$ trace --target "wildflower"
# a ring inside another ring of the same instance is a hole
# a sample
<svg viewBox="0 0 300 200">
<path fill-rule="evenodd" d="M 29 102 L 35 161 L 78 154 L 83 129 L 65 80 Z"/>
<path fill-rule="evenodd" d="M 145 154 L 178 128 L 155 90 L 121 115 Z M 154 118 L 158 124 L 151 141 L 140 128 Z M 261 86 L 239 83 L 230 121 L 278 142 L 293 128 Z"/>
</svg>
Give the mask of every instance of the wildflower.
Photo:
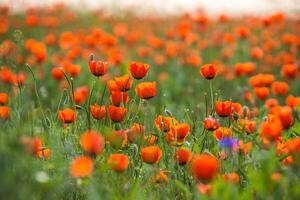
<svg viewBox="0 0 300 200">
<path fill-rule="evenodd" d="M 256 97 L 259 99 L 264 100 L 268 98 L 270 92 L 269 88 L 265 87 L 255 87 L 254 89 Z"/>
<path fill-rule="evenodd" d="M 52 77 L 56 80 L 62 80 L 64 77 L 64 72 L 62 71 L 63 69 L 59 67 L 54 67 L 54 69 L 53 67 L 51 71 Z"/>
<path fill-rule="evenodd" d="M 222 138 L 219 142 L 219 145 L 223 148 L 228 148 L 233 150 L 237 150 L 237 149 L 239 146 L 239 141 L 236 139 L 228 137 L 226 137 Z"/>
<path fill-rule="evenodd" d="M 81 135 L 80 140 L 80 144 L 83 149 L 84 150 L 89 153 L 93 155 L 98 155 L 102 153 L 104 149 L 105 141 L 101 134 L 100 134 L 95 131 L 89 130 L 91 131 L 86 131 L 85 133 Z"/>
<path fill-rule="evenodd" d="M 93 169 L 93 162 L 89 157 L 83 156 L 79 156 L 75 158 L 74 158 L 71 163 L 70 166 L 69 171 L 71 175 L 72 176 L 76 178 L 81 178 L 89 176 L 92 173 Z"/>
<path fill-rule="evenodd" d="M 113 170 L 116 171 L 120 172 L 125 171 L 128 167 L 129 162 L 128 157 L 127 155 L 118 153 L 114 153 L 116 154 L 111 154 L 108 159 L 108 164 L 110 164 Z"/>
<path fill-rule="evenodd" d="M 156 146 L 150 146 L 146 147 L 143 147 L 141 150 L 141 157 L 144 163 L 145 162 L 149 164 L 155 164 L 159 162 L 162 156 L 162 152 L 160 148 Z"/>
<path fill-rule="evenodd" d="M 217 74 L 218 70 L 217 72 L 217 67 L 213 64 L 206 64 L 202 66 L 201 66 L 200 70 L 200 74 L 203 75 L 201 76 L 209 80 L 213 79 Z"/>
<path fill-rule="evenodd" d="M 140 141 L 144 136 L 144 134 L 145 130 L 143 126 L 137 123 L 134 123 L 128 131 L 128 133 L 127 131 L 128 140 L 133 143 L 137 141 Z"/>
<path fill-rule="evenodd" d="M 10 112 L 10 108 L 7 106 L 0 106 L 0 119 L 5 120 L 7 120 L 9 116 Z"/>
<path fill-rule="evenodd" d="M 108 109 L 110 119 L 115 122 L 119 122 L 123 121 L 124 118 L 126 114 L 127 110 L 126 108 L 113 106 L 109 106 Z"/>
<path fill-rule="evenodd" d="M 273 82 L 272 85 L 272 93 L 275 95 L 284 95 L 288 93 L 289 89 L 289 85 L 285 82 L 275 81 L 277 82 Z"/>
<path fill-rule="evenodd" d="M 133 80 L 132 79 L 129 75 L 125 74 L 127 75 L 124 75 L 119 77 L 115 77 L 114 79 L 117 86 L 119 90 L 123 91 L 124 92 L 128 91 L 131 88 Z"/>
<path fill-rule="evenodd" d="M 266 121 L 262 122 L 260 126 L 260 133 L 261 137 L 267 139 L 271 140 L 275 140 L 279 138 L 281 135 L 283 131 L 283 126 L 279 117 L 274 115 L 269 115 Z"/>
<path fill-rule="evenodd" d="M 232 132 L 231 128 L 224 127 L 220 127 L 213 132 L 215 138 L 219 141 L 224 138 L 228 138 L 231 137 L 232 133 Z"/>
<path fill-rule="evenodd" d="M 180 123 L 172 126 L 171 129 L 166 136 L 168 142 L 171 143 L 175 142 L 176 143 L 180 143 L 184 142 L 187 136 L 189 135 L 190 127 L 188 124 L 184 123 Z"/>
<path fill-rule="evenodd" d="M 298 66 L 295 64 L 286 64 L 282 66 L 281 71 L 281 76 L 286 77 L 284 78 L 294 79 L 296 78 L 298 71 Z"/>
<path fill-rule="evenodd" d="M 74 93 L 74 100 L 76 104 L 83 104 L 86 100 L 89 94 L 89 88 L 87 86 L 84 86 L 77 88 Z"/>
<path fill-rule="evenodd" d="M 51 154 L 51 150 L 48 148 L 44 148 L 42 147 L 41 149 L 36 152 L 36 156 L 39 158 L 44 158 L 42 159 L 48 160 Z"/>
<path fill-rule="evenodd" d="M 184 165 L 188 163 L 192 158 L 192 153 L 189 149 L 182 148 L 178 149 L 175 153 L 174 158 L 174 160 L 177 162 L 181 165 Z"/>
<path fill-rule="evenodd" d="M 110 132 L 106 137 L 107 140 L 112 147 L 117 149 L 122 148 L 124 148 L 127 143 L 127 132 L 123 130 L 120 130 L 116 131 L 114 130 Z"/>
<path fill-rule="evenodd" d="M 7 93 L 0 93 L 0 105 L 6 105 L 9 101 L 9 97 Z"/>
<path fill-rule="evenodd" d="M 98 61 L 91 59 L 89 62 L 89 67 L 90 71 L 93 75 L 97 77 L 102 76 L 106 74 L 107 68 L 108 63 L 103 61 L 98 60 Z"/>
<path fill-rule="evenodd" d="M 248 134 L 254 133 L 256 129 L 256 122 L 254 121 L 249 120 L 245 119 L 240 119 L 239 122 L 240 129 L 245 131 Z"/>
<path fill-rule="evenodd" d="M 69 108 L 65 108 L 67 109 L 60 110 L 58 114 L 59 119 L 64 123 L 66 124 L 71 123 L 73 123 L 74 122 L 76 118 L 76 114 L 74 110 Z"/>
<path fill-rule="evenodd" d="M 231 115 L 232 111 L 232 102 L 230 101 L 216 101 L 215 104 L 215 109 L 217 114 L 221 117 L 226 117 Z"/>
<path fill-rule="evenodd" d="M 219 128 L 220 126 L 218 119 L 210 117 L 208 117 L 204 119 L 203 124 L 204 122 L 204 127 L 206 130 L 213 131 Z"/>
<path fill-rule="evenodd" d="M 172 126 L 177 124 L 178 123 L 176 119 L 172 117 L 167 117 L 160 115 L 156 117 L 155 121 L 155 125 L 157 128 L 158 129 L 164 132 L 168 132 Z"/>
<path fill-rule="evenodd" d="M 235 184 L 239 184 L 240 180 L 240 178 L 238 174 L 234 172 L 232 173 L 228 173 L 223 175 L 223 180 L 226 182 L 230 182 Z"/>
<path fill-rule="evenodd" d="M 129 100 L 128 94 L 126 92 L 118 91 L 111 91 L 111 94 L 110 99 L 111 103 L 115 106 L 119 106 L 122 104 L 120 103 L 126 104 Z"/>
<path fill-rule="evenodd" d="M 156 82 L 144 82 L 139 84 L 138 84 L 135 89 L 136 92 L 141 99 L 150 99 L 155 96 L 156 96 Z"/>
<path fill-rule="evenodd" d="M 96 104 L 90 106 L 90 111 L 92 115 L 93 118 L 97 120 L 100 120 L 105 118 L 106 116 L 106 108 L 105 106 L 101 106 Z"/>
<path fill-rule="evenodd" d="M 192 159 L 191 164 L 191 172 L 193 176 L 196 180 L 203 181 L 210 181 L 217 175 L 219 168 L 219 163 L 218 159 L 214 156 L 209 154 L 199 154 L 201 155 L 197 155 Z"/>
<path fill-rule="evenodd" d="M 133 78 L 138 79 L 140 79 L 144 78 L 147 74 L 149 69 L 149 65 L 147 64 L 142 63 L 138 62 L 132 62 L 129 67 L 130 72 Z"/>
</svg>

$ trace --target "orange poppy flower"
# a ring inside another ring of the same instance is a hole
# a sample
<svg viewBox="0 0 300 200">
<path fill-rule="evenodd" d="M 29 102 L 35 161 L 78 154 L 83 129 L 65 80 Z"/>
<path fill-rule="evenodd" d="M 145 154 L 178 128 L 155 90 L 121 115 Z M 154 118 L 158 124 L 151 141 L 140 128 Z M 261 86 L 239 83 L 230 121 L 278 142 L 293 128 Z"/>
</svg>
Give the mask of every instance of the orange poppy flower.
<svg viewBox="0 0 300 200">
<path fill-rule="evenodd" d="M 239 121 L 240 129 L 245 131 L 248 134 L 254 133 L 256 129 L 256 122 L 254 121 L 249 120 L 245 119 L 240 119 Z"/>
<path fill-rule="evenodd" d="M 293 79 L 295 79 L 297 75 L 298 71 L 298 66 L 295 64 L 286 64 L 282 66 L 281 71 L 281 75 L 286 78 Z"/>
<path fill-rule="evenodd" d="M 158 138 L 154 135 L 150 134 L 150 135 L 144 137 L 144 139 L 148 144 L 149 145 L 154 145 L 157 139 Z"/>
<path fill-rule="evenodd" d="M 270 140 L 277 140 L 281 135 L 283 131 L 283 126 L 279 117 L 274 115 L 269 115 L 267 120 L 261 123 L 260 128 L 260 133 L 261 137 Z"/>
<path fill-rule="evenodd" d="M 115 154 L 111 154 L 108 159 L 108 164 L 110 164 L 111 165 L 113 170 L 116 171 L 120 172 L 125 171 L 128 167 L 129 161 L 128 156 L 124 154 L 117 153 Z"/>
<path fill-rule="evenodd" d="M 160 183 L 167 182 L 168 180 L 168 176 L 166 174 L 167 171 L 165 170 L 159 170 L 159 171 L 155 176 L 151 178 L 151 182 L 154 183 Z"/>
<path fill-rule="evenodd" d="M 147 99 L 145 100 L 149 99 L 154 98 L 152 97 L 156 96 L 156 82 L 145 82 L 138 84 L 135 89 L 136 92 L 141 99 Z"/>
<path fill-rule="evenodd" d="M 98 60 L 98 61 L 91 59 L 89 62 L 89 67 L 90 71 L 93 75 L 97 77 L 102 76 L 106 74 L 107 68 L 108 63 L 103 61 Z"/>
<path fill-rule="evenodd" d="M 48 160 L 51 154 L 51 150 L 48 148 L 44 148 L 40 149 L 40 150 L 36 152 L 36 156 L 39 158 L 44 158 L 42 159 Z"/>
<path fill-rule="evenodd" d="M 73 159 L 70 165 L 69 171 L 71 176 L 75 177 L 76 178 L 81 178 L 85 177 L 90 176 L 93 170 L 93 162 L 89 157 L 85 156 L 80 156 Z"/>
<path fill-rule="evenodd" d="M 251 142 L 245 143 L 244 144 L 243 140 L 240 140 L 239 143 L 239 150 L 245 155 L 247 155 L 250 151 L 252 147 L 252 143 Z"/>
<path fill-rule="evenodd" d="M 5 83 L 11 83 L 13 73 L 9 68 L 5 67 L 4 67 L 0 69 L 0 76 L 1 80 Z"/>
<path fill-rule="evenodd" d="M 275 81 L 277 82 L 273 82 L 272 85 L 272 93 L 275 95 L 284 95 L 288 93 L 289 89 L 289 85 L 285 82 Z"/>
<path fill-rule="evenodd" d="M 189 149 L 182 148 L 178 149 L 175 153 L 174 158 L 174 160 L 177 162 L 181 165 L 184 165 L 188 163 L 192 158 L 192 153 Z"/>
<path fill-rule="evenodd" d="M 85 133 L 81 135 L 80 140 L 80 144 L 83 150 L 94 155 L 98 155 L 102 153 L 104 149 L 105 143 L 105 141 L 101 134 L 100 134 L 95 131 L 89 130 L 91 131 L 86 131 Z"/>
<path fill-rule="evenodd" d="M 128 131 L 127 133 L 128 139 L 129 141 L 133 143 L 137 141 L 140 141 L 143 137 L 144 139 L 144 136 L 145 130 L 143 126 L 137 123 L 134 123 Z"/>
<path fill-rule="evenodd" d="M 250 62 L 245 62 L 247 63 L 237 63 L 235 66 L 235 74 L 239 76 L 242 75 L 248 75 L 253 73 L 256 69 L 256 67 L 254 63 Z"/>
<path fill-rule="evenodd" d="M 258 47 L 253 47 L 255 48 L 251 49 L 250 55 L 251 53 L 251 58 L 258 60 L 261 60 L 262 59 L 264 54 L 262 49 Z"/>
<path fill-rule="evenodd" d="M 209 195 L 211 193 L 212 189 L 212 185 L 210 184 L 204 184 L 200 182 L 200 183 L 197 184 L 197 190 L 198 190 L 200 194 L 207 195 Z"/>
<path fill-rule="evenodd" d="M 92 115 L 93 118 L 97 120 L 100 120 L 105 118 L 106 116 L 106 108 L 105 106 L 101 106 L 96 104 L 90 106 L 90 111 Z"/>
<path fill-rule="evenodd" d="M 117 85 L 115 80 L 108 80 L 107 83 L 108 88 L 111 94 L 112 91 L 118 91 L 119 90 L 118 85 Z"/>
<path fill-rule="evenodd" d="M 150 164 L 155 164 L 159 162 L 162 156 L 162 152 L 160 148 L 156 146 L 149 146 L 147 147 L 143 147 L 141 150 L 141 157 L 143 161 L 144 162 Z"/>
<path fill-rule="evenodd" d="M 129 67 L 130 72 L 133 78 L 137 79 L 141 79 L 145 77 L 147 74 L 150 67 L 148 64 L 140 63 L 142 62 L 132 62 Z"/>
<path fill-rule="evenodd" d="M 238 37 L 242 39 L 246 39 L 250 34 L 250 32 L 249 28 L 248 28 L 244 26 L 239 26 L 241 27 L 237 27 L 235 30 L 235 32 Z"/>
<path fill-rule="evenodd" d="M 58 114 L 59 119 L 64 123 L 68 124 L 69 123 L 73 123 L 75 121 L 76 117 L 76 113 L 73 109 L 67 108 L 66 109 L 60 110 Z"/>
<path fill-rule="evenodd" d="M 119 89 L 120 90 L 124 92 L 128 91 L 128 89 L 129 91 L 131 87 L 133 82 L 132 78 L 127 74 L 119 77 L 115 77 L 114 79 L 116 84 Z"/>
<path fill-rule="evenodd" d="M 210 117 L 208 117 L 204 119 L 203 124 L 204 122 L 204 127 L 206 130 L 213 131 L 219 128 L 220 127 L 220 123 L 219 123 L 218 119 Z"/>
<path fill-rule="evenodd" d="M 54 67 L 54 69 L 53 67 L 51 71 L 52 77 L 56 80 L 62 80 L 64 78 L 64 74 L 62 70 L 64 70 L 62 68 L 58 67 Z"/>
<path fill-rule="evenodd" d="M 269 108 L 269 109 L 275 106 L 279 105 L 279 104 L 278 100 L 274 98 L 269 98 L 271 99 L 267 99 L 265 102 L 265 107 Z"/>
<path fill-rule="evenodd" d="M 115 122 L 119 122 L 123 121 L 124 118 L 126 114 L 127 110 L 127 109 L 123 107 L 109 106 L 108 109 L 110 119 Z"/>
<path fill-rule="evenodd" d="M 230 101 L 216 101 L 215 104 L 215 109 L 217 114 L 221 117 L 226 117 L 231 115 L 232 111 L 232 102 Z"/>
<path fill-rule="evenodd" d="M 197 155 L 192 159 L 191 166 L 191 172 L 193 176 L 196 180 L 203 181 L 209 181 L 213 179 L 217 174 L 219 169 L 219 163 L 218 159 L 214 156 L 209 154 L 199 154 L 201 155 Z"/>
<path fill-rule="evenodd" d="M 218 141 L 224 138 L 228 138 L 231 137 L 232 133 L 232 132 L 231 128 L 223 127 L 219 127 L 218 129 L 213 132 L 214 136 Z"/>
<path fill-rule="evenodd" d="M 74 100 L 76 104 L 82 104 L 86 101 L 89 94 L 89 90 L 88 86 L 84 86 L 77 88 L 74 92 Z"/>
<path fill-rule="evenodd" d="M 202 66 L 201 65 L 200 72 L 200 73 L 202 76 L 203 77 L 209 80 L 213 79 L 217 74 L 218 71 L 216 65 L 212 64 L 206 64 Z"/>
<path fill-rule="evenodd" d="M 294 124 L 294 120 L 293 113 L 291 108 L 287 106 L 282 106 L 284 107 L 280 107 L 278 114 L 279 117 L 284 128 L 288 129 L 289 128 Z"/>
<path fill-rule="evenodd" d="M 239 184 L 240 180 L 240 178 L 238 174 L 234 172 L 232 173 L 224 174 L 223 176 L 223 180 L 226 182 L 230 182 L 235 184 Z"/>
<path fill-rule="evenodd" d="M 10 108 L 7 106 L 0 106 L 0 119 L 5 120 L 7 120 L 9 116 L 10 112 Z"/>
<path fill-rule="evenodd" d="M 124 148 L 127 143 L 127 131 L 121 130 L 119 130 L 117 131 L 114 130 L 112 131 L 107 135 L 106 134 L 106 139 L 112 147 L 117 149 L 122 148 Z"/>
<path fill-rule="evenodd" d="M 253 87 L 263 87 L 271 85 L 272 83 L 275 79 L 274 75 L 270 74 L 258 74 L 256 75 L 251 77 L 248 82 L 249 82 L 249 84 Z"/>
<path fill-rule="evenodd" d="M 286 99 L 286 105 L 287 105 L 293 109 L 296 107 L 300 105 L 300 97 L 296 97 L 292 95 L 289 95 Z"/>
<path fill-rule="evenodd" d="M 169 132 L 171 127 L 174 125 L 178 124 L 177 120 L 173 117 L 167 117 L 160 115 L 155 119 L 155 124 L 156 128 L 160 130 L 161 131 L 165 132 Z"/>
<path fill-rule="evenodd" d="M 256 97 L 259 99 L 264 100 L 268 98 L 270 92 L 269 88 L 265 87 L 255 87 L 254 89 Z"/>
<path fill-rule="evenodd" d="M 9 97 L 7 93 L 0 93 L 0 105 L 4 105 L 8 103 L 9 101 Z"/>
<path fill-rule="evenodd" d="M 172 126 L 170 131 L 167 133 L 166 138 L 169 143 L 173 143 L 173 142 L 177 143 L 181 143 L 185 141 L 186 137 L 189 135 L 190 127 L 188 124 L 184 123 L 180 123 Z"/>
<path fill-rule="evenodd" d="M 111 91 L 111 94 L 110 99 L 111 103 L 115 106 L 120 106 L 122 102 L 124 104 L 128 103 L 129 99 L 128 94 L 126 92 L 118 91 Z"/>
</svg>

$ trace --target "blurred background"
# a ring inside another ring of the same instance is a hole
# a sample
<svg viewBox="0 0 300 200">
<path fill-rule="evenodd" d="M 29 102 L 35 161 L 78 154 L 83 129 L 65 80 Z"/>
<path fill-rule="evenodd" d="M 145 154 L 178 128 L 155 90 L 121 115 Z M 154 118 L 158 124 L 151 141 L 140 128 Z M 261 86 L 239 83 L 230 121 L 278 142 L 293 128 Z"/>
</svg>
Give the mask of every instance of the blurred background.
<svg viewBox="0 0 300 200">
<path fill-rule="evenodd" d="M 69 5 L 82 11 L 89 9 L 103 9 L 109 11 L 131 10 L 140 14 L 147 14 L 151 13 L 160 14 L 180 14 L 184 12 L 192 12 L 201 9 L 210 14 L 215 14 L 223 12 L 233 15 L 238 15 L 257 14 L 259 15 L 274 11 L 284 11 L 291 15 L 300 10 L 300 0 L 150 0 L 146 1 L 142 0 L 0 0 L 0 4 L 9 4 L 12 9 L 16 11 L 19 11 L 31 6 L 45 6 L 56 3 L 61 3 Z"/>
</svg>

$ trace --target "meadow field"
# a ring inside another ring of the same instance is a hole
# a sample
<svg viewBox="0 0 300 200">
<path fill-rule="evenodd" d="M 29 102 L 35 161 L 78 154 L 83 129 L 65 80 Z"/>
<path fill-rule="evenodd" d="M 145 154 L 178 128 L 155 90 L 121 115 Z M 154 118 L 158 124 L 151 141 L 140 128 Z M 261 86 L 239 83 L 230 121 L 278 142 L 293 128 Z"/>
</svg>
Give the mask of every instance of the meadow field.
<svg viewBox="0 0 300 200">
<path fill-rule="evenodd" d="M 31 7 L 22 12 L 13 12 L 5 5 L 0 6 L 0 199 L 13 200 L 21 199 L 28 200 L 139 199 L 246 199 L 265 200 L 282 199 L 287 200 L 300 199 L 300 82 L 299 76 L 300 36 L 300 15 L 291 16 L 282 12 L 273 12 L 258 16 L 251 15 L 234 17 L 227 14 L 209 15 L 201 11 L 173 16 L 138 15 L 130 11 L 111 14 L 102 10 L 79 12 L 61 4 L 41 8 Z"/>
</svg>

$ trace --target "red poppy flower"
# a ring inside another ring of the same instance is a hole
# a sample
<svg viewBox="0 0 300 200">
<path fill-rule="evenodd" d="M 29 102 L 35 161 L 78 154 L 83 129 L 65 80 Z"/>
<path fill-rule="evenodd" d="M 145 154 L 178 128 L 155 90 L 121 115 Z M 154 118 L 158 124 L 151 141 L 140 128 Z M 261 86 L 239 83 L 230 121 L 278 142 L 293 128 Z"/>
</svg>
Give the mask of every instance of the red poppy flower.
<svg viewBox="0 0 300 200">
<path fill-rule="evenodd" d="M 216 66 L 213 64 L 206 64 L 202 66 L 201 66 L 200 70 L 200 74 L 205 78 L 209 80 L 213 79 L 217 74 L 218 71 Z"/>
<path fill-rule="evenodd" d="M 108 109 L 109 115 L 111 120 L 115 122 L 119 122 L 123 121 L 124 118 L 126 114 L 127 110 L 126 108 L 113 106 L 109 106 Z"/>
<path fill-rule="evenodd" d="M 135 89 L 136 92 L 141 99 L 150 99 L 155 96 L 156 96 L 156 82 L 144 82 L 139 84 L 138 84 Z"/>
<path fill-rule="evenodd" d="M 149 69 L 149 65 L 147 64 L 146 64 L 139 62 L 132 62 L 129 67 L 130 72 L 133 78 L 134 77 L 136 79 L 140 79 L 144 78 L 147 74 Z"/>
</svg>

